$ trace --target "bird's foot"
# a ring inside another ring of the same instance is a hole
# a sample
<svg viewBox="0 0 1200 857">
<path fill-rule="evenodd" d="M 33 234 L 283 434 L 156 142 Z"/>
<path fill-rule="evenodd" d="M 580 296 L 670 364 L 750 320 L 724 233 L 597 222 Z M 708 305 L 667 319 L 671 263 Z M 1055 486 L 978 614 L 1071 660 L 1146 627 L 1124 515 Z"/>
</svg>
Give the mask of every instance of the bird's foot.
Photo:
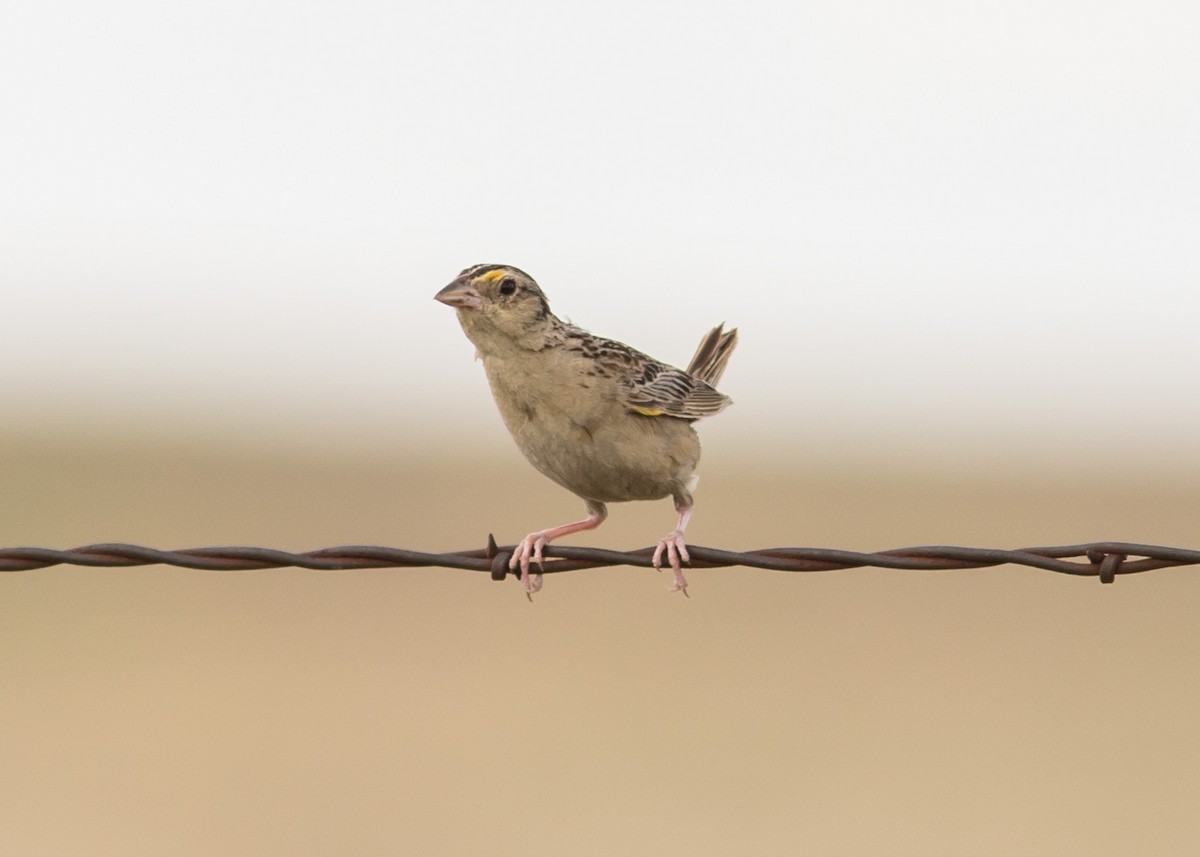
<svg viewBox="0 0 1200 857">
<path fill-rule="evenodd" d="M 674 574 L 675 582 L 670 592 L 682 592 L 686 597 L 690 597 L 687 592 L 688 583 L 682 571 L 682 563 L 690 563 L 690 559 L 684 539 L 683 531 L 678 529 L 668 534 L 659 541 L 652 558 L 652 564 L 657 569 L 661 569 L 663 553 L 666 553 L 668 562 Z"/>
<path fill-rule="evenodd" d="M 514 570 L 519 567 L 521 584 L 530 600 L 533 593 L 540 591 L 543 583 L 543 575 L 539 573 L 530 574 L 530 564 L 532 560 L 540 569 L 543 565 L 543 549 L 548 543 L 545 532 L 541 531 L 529 534 L 517 545 L 509 561 L 509 568 Z"/>
</svg>

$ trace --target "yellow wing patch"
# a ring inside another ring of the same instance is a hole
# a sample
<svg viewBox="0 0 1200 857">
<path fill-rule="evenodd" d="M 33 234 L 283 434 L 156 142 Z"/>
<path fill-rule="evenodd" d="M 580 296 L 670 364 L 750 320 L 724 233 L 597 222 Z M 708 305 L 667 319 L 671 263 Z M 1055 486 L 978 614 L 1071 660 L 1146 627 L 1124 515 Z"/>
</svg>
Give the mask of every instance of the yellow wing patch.
<svg viewBox="0 0 1200 857">
<path fill-rule="evenodd" d="M 633 410 L 637 413 L 647 416 L 659 416 L 664 414 L 665 410 L 643 407 L 633 407 Z"/>
</svg>

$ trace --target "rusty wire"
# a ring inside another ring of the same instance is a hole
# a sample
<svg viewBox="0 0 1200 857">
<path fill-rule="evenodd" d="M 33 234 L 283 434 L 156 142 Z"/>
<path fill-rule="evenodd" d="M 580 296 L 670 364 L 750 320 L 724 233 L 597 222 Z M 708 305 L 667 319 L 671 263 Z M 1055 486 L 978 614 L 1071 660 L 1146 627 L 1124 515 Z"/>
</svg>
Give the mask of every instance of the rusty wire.
<svg viewBox="0 0 1200 857">
<path fill-rule="evenodd" d="M 1200 564 L 1200 550 L 1117 542 L 1102 542 L 1067 546 L 1026 548 L 1015 550 L 945 546 L 910 547 L 871 553 L 811 547 L 786 547 L 737 552 L 690 545 L 691 568 L 722 568 L 736 566 L 790 572 L 834 571 L 866 567 L 916 571 L 941 571 L 983 568 L 1012 564 L 1072 575 L 1097 577 L 1103 583 L 1113 583 L 1116 576 L 1169 567 Z M 299 553 L 259 547 L 208 547 L 170 551 L 129 544 L 94 544 L 67 550 L 27 547 L 0 548 L 0 571 L 27 571 L 62 564 L 91 567 L 129 567 L 161 564 L 199 570 L 236 571 L 290 567 L 319 570 L 437 567 L 489 573 L 494 581 L 512 574 L 507 565 L 514 546 L 498 546 L 490 535 L 487 548 L 446 553 L 431 553 L 377 546 L 340 546 Z M 614 566 L 652 567 L 652 547 L 629 552 L 597 548 L 553 545 L 546 548 L 544 574 Z"/>
</svg>

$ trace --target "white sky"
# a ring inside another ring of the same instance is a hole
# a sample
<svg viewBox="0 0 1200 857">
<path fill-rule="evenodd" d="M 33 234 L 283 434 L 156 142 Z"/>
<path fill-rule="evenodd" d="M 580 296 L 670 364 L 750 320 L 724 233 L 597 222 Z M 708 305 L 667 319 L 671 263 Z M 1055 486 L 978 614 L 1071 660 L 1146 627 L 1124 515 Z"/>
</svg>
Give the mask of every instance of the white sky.
<svg viewBox="0 0 1200 857">
<path fill-rule="evenodd" d="M 1200 351 L 1200 9 L 1194 2 L 754 3 L 607 4 L 587 7 L 558 3 L 238 3 L 8 3 L 0 17 L 0 275 L 4 328 L 0 341 L 0 406 L 10 413 L 55 415 L 77 402 L 162 410 L 235 423 L 251 413 L 385 425 L 402 413 L 409 431 L 491 411 L 481 372 L 450 311 L 430 298 L 464 266 L 509 261 L 538 277 L 560 316 L 683 364 L 703 331 L 721 319 L 741 327 L 745 339 L 724 381 L 748 424 L 877 428 L 939 425 L 967 431 L 1091 424 L 1110 413 L 1130 432 L 1187 431 L 1200 415 L 1195 383 Z"/>
</svg>

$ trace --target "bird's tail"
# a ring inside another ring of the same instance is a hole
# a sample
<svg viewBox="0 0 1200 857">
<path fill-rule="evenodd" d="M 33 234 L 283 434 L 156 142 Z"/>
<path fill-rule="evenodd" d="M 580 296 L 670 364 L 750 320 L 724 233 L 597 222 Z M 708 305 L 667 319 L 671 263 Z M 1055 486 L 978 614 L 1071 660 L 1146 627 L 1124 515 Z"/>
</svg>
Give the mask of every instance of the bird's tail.
<svg viewBox="0 0 1200 857">
<path fill-rule="evenodd" d="M 716 386 L 738 341 L 738 333 L 736 328 L 724 332 L 722 323 L 705 335 L 687 369 L 688 374 L 714 387 Z"/>
</svg>

